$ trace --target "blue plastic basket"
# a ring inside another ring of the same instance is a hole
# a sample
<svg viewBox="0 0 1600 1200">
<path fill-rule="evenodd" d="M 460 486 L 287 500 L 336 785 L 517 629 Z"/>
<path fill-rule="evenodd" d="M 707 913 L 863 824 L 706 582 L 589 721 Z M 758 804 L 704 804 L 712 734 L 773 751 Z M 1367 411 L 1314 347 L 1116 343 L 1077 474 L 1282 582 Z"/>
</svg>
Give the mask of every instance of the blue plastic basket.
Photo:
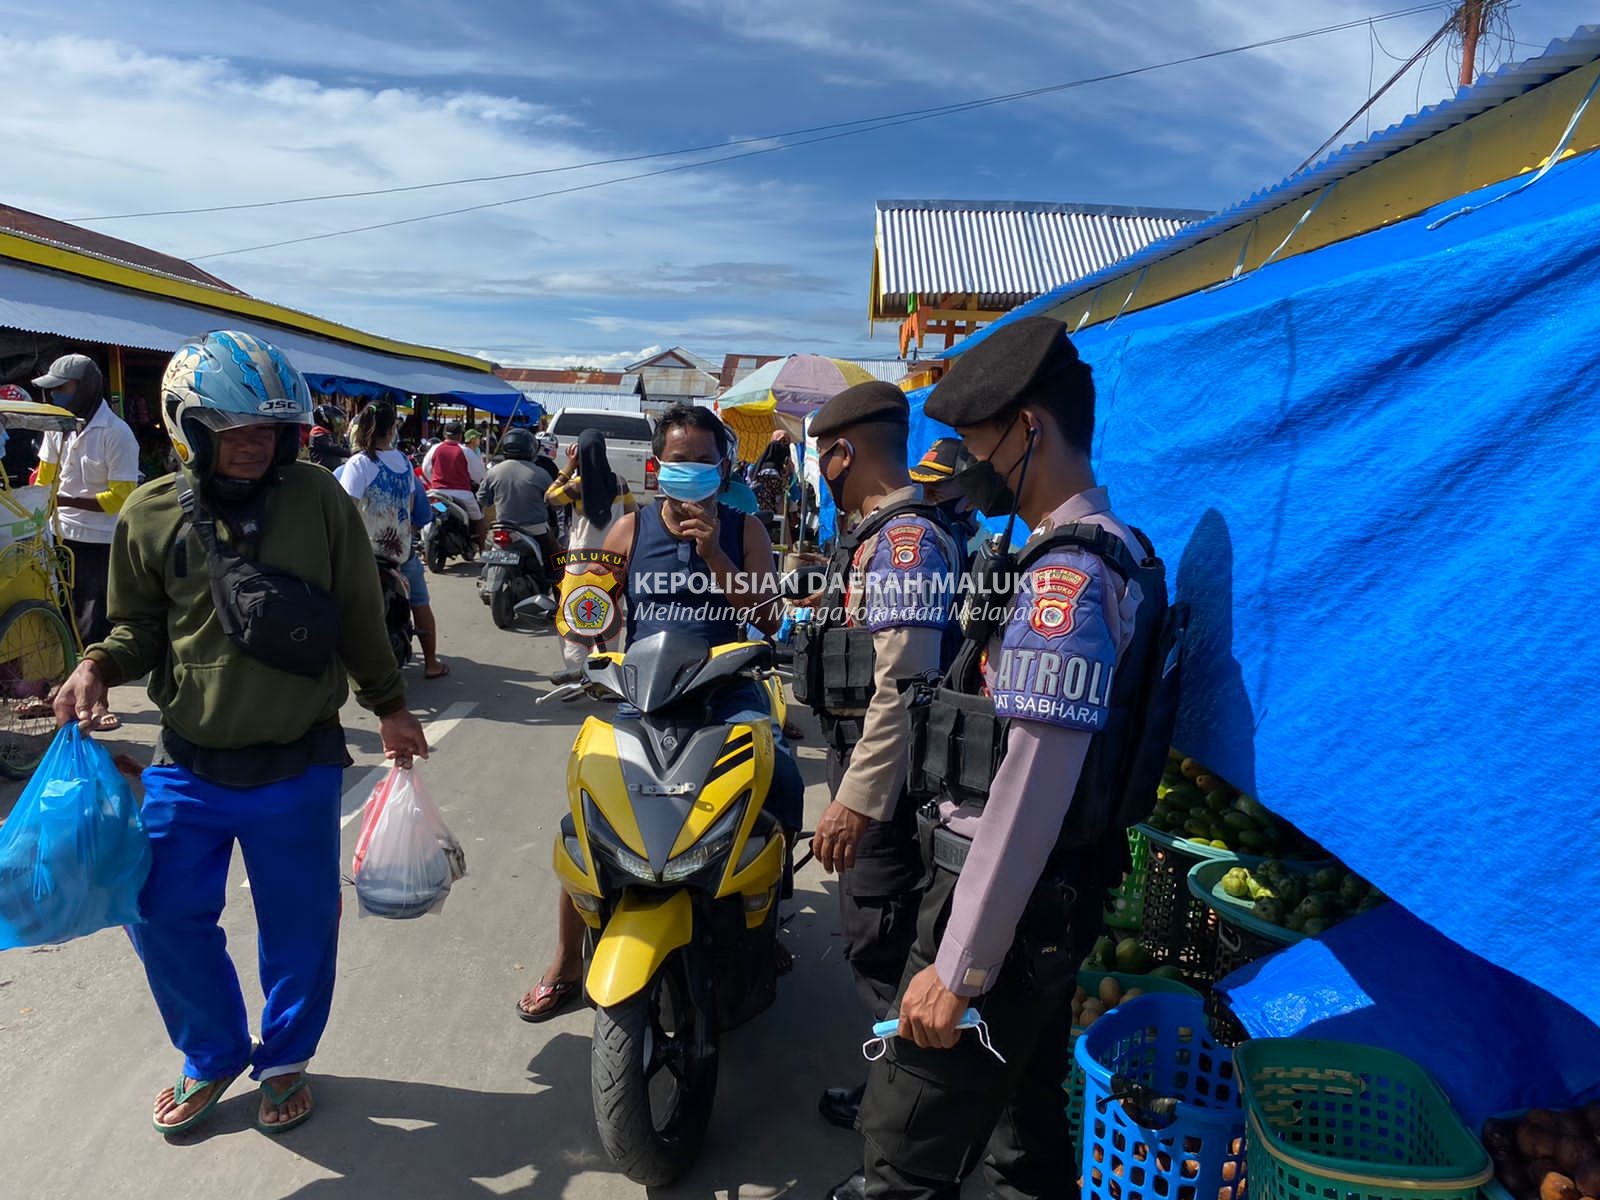
<svg viewBox="0 0 1600 1200">
<path fill-rule="evenodd" d="M 1139 997 L 1102 1017 L 1079 1038 L 1074 1054 L 1085 1076 L 1081 1171 L 1083 1200 L 1240 1200 L 1245 1183 L 1245 1117 L 1231 1051 L 1217 1043 L 1209 1033 L 1201 1000 L 1186 995 L 1151 994 Z M 1161 1098 L 1178 1101 L 1169 1115 L 1145 1116 L 1140 1107 Z"/>
</svg>

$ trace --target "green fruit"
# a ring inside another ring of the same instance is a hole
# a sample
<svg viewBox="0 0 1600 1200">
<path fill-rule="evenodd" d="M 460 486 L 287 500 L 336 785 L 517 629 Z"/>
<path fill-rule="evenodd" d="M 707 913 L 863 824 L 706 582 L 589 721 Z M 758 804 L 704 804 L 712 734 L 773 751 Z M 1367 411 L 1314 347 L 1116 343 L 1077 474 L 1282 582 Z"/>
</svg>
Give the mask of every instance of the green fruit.
<svg viewBox="0 0 1600 1200">
<path fill-rule="evenodd" d="M 1224 791 L 1212 790 L 1204 794 L 1204 801 L 1208 809 L 1213 813 L 1222 814 L 1230 811 L 1232 804 L 1232 797 Z"/>
<path fill-rule="evenodd" d="M 1127 973 L 1140 974 L 1149 971 L 1154 964 L 1150 954 L 1138 940 L 1130 937 L 1122 940 L 1115 948 L 1115 970 Z"/>
<path fill-rule="evenodd" d="M 1174 965 L 1164 964 L 1151 969 L 1147 974 L 1151 977 L 1183 982 L 1184 978 L 1181 969 Z"/>
<path fill-rule="evenodd" d="M 1263 898 L 1275 898 L 1275 891 L 1251 876 L 1248 880 L 1248 886 L 1251 900 L 1259 900 Z"/>
<path fill-rule="evenodd" d="M 1288 916 L 1282 923 L 1285 928 L 1298 933 L 1303 932 L 1305 924 L 1308 918 L 1297 910 Z"/>
<path fill-rule="evenodd" d="M 1358 907 L 1368 894 L 1371 886 L 1355 874 L 1347 874 L 1340 885 L 1339 892 L 1341 903 L 1348 909 L 1352 910 Z"/>
<path fill-rule="evenodd" d="M 1288 874 L 1288 869 L 1282 861 L 1274 858 L 1269 858 L 1259 865 L 1252 873 L 1265 880 L 1273 881 Z"/>
<path fill-rule="evenodd" d="M 1225 873 L 1221 881 L 1221 888 L 1226 895 L 1238 899 L 1253 899 L 1251 888 L 1251 878 L 1249 872 L 1243 867 L 1232 869 Z"/>
<path fill-rule="evenodd" d="M 1207 823 L 1195 818 L 1190 818 L 1184 822 L 1183 829 L 1186 834 L 1203 839 L 1209 839 L 1209 827 Z"/>
<path fill-rule="evenodd" d="M 1283 926 L 1286 918 L 1284 906 L 1279 899 L 1272 897 L 1262 897 L 1256 901 L 1254 912 L 1257 917 L 1272 924 Z"/>
<path fill-rule="evenodd" d="M 1305 918 L 1325 918 L 1329 916 L 1329 907 L 1324 896 L 1317 894 L 1313 894 L 1306 897 L 1295 909 L 1295 913 Z"/>
<path fill-rule="evenodd" d="M 1266 848 L 1266 839 L 1254 830 L 1239 830 L 1234 835 L 1242 849 L 1252 851 L 1259 851 Z"/>
<path fill-rule="evenodd" d="M 1338 868 L 1327 867 L 1318 870 L 1311 877 L 1311 886 L 1314 891 L 1321 892 L 1336 892 L 1341 885 L 1343 876 Z"/>
<path fill-rule="evenodd" d="M 1309 918 L 1304 921 L 1301 931 L 1308 936 L 1316 936 L 1326 931 L 1330 926 L 1330 922 L 1320 918 Z"/>
<path fill-rule="evenodd" d="M 1255 830 L 1256 822 L 1246 814 L 1233 810 L 1222 813 L 1222 821 L 1225 827 L 1234 830 Z"/>
<path fill-rule="evenodd" d="M 1236 809 L 1250 816 L 1257 821 L 1265 821 L 1269 816 L 1268 811 L 1257 801 L 1253 797 L 1241 795 L 1235 803 Z"/>
<path fill-rule="evenodd" d="M 1089 961 L 1095 967 L 1102 970 L 1115 970 L 1116 942 L 1109 936 L 1102 936 L 1096 942 L 1090 956 Z"/>
<path fill-rule="evenodd" d="M 1210 846 L 1214 849 L 1226 851 L 1231 849 L 1228 843 L 1220 837 L 1213 837 L 1210 841 Z"/>
<path fill-rule="evenodd" d="M 1278 897 L 1291 909 L 1298 906 L 1307 896 L 1307 891 L 1304 879 L 1290 874 L 1283 874 L 1274 885 L 1274 889 Z"/>
<path fill-rule="evenodd" d="M 1385 903 L 1387 898 L 1375 890 L 1367 895 L 1357 906 L 1357 912 L 1365 912 L 1380 906 Z"/>
</svg>

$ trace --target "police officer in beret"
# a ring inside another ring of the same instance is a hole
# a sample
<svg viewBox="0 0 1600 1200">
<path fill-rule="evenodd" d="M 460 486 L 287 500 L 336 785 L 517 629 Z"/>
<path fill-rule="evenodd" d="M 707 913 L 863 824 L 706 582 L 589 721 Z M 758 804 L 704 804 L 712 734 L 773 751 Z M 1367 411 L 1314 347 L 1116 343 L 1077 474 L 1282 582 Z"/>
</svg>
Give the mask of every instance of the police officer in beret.
<svg viewBox="0 0 1600 1200">
<path fill-rule="evenodd" d="M 908 403 L 900 389 L 877 381 L 853 386 L 830 400 L 811 421 L 821 475 L 841 514 L 855 517 L 854 526 L 839 539 L 829 570 L 829 589 L 816 620 L 796 642 L 796 686 L 820 718 L 827 746 L 831 803 L 817 825 L 812 847 L 823 868 L 840 873 L 840 921 L 844 952 L 873 1021 L 882 1020 L 894 998 L 912 940 L 923 868 L 913 807 L 903 796 L 908 764 L 909 723 L 897 682 L 946 668 L 959 641 L 954 616 L 961 548 L 935 507 L 928 505 L 907 471 Z M 854 1128 L 863 1086 L 826 1091 L 818 1107 L 825 1119 L 844 1128 Z"/>
<path fill-rule="evenodd" d="M 992 1194 L 1008 1198 L 1063 1197 L 1077 1193 L 1061 1085 L 1069 1067 L 1070 1004 L 1078 968 L 1102 927 L 1104 888 L 1120 880 L 1127 856 L 1119 795 L 1140 717 L 1142 667 L 1166 618 L 1164 577 L 1140 536 L 1115 515 L 1090 466 L 1095 401 L 1091 375 L 1059 321 L 1031 317 L 1005 324 L 959 358 L 928 400 L 926 413 L 957 428 L 976 461 L 959 476 L 968 496 L 988 516 L 1021 515 L 1034 532 L 1010 574 L 1014 587 L 991 620 L 965 615 L 966 639 L 943 685 L 912 719 L 914 728 L 956 730 L 953 737 L 915 738 L 912 784 L 938 800 L 922 830 L 931 872 L 896 1003 L 900 1029 L 871 1071 L 859 1119 L 866 1144 L 864 1170 L 833 1190 L 833 1197 L 957 1200 L 963 1178 L 984 1161 Z M 957 1024 L 970 1007 L 980 1011 L 998 1057 Z M 998 752 L 974 762 L 987 738 Z"/>
</svg>

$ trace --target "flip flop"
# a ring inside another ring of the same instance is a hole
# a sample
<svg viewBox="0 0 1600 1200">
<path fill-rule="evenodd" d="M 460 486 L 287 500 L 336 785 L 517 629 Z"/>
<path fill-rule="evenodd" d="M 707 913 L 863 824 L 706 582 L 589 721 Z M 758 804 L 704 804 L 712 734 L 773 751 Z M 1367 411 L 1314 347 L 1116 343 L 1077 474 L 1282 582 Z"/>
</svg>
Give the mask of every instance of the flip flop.
<svg viewBox="0 0 1600 1200">
<path fill-rule="evenodd" d="M 441 663 L 439 671 L 431 673 L 425 672 L 424 679 L 431 680 L 442 678 L 450 675 L 450 668 L 447 664 Z"/>
<path fill-rule="evenodd" d="M 531 1023 L 540 1023 L 550 1019 L 566 1010 L 579 995 L 579 985 L 572 981 L 558 981 L 551 984 L 539 983 L 534 990 L 534 1005 L 538 1006 L 548 1001 L 554 1001 L 547 1007 L 531 1013 L 524 1009 L 520 1000 L 517 1004 L 517 1013 L 522 1020 Z"/>
<path fill-rule="evenodd" d="M 291 1098 L 309 1087 L 308 1077 L 302 1072 L 297 1080 L 290 1086 L 280 1091 L 270 1078 L 261 1080 L 259 1090 L 273 1108 L 280 1108 Z M 284 1121 L 269 1123 L 262 1119 L 258 1112 L 256 1128 L 269 1136 L 277 1136 L 305 1122 L 316 1112 L 314 1104 L 299 1115 Z"/>
<path fill-rule="evenodd" d="M 92 714 L 89 723 L 91 731 L 97 733 L 105 733 L 117 731 L 122 727 L 122 723 L 116 715 L 108 711 Z"/>
<path fill-rule="evenodd" d="M 189 1080 L 181 1073 L 174 1086 L 174 1103 L 180 1106 L 206 1087 L 215 1087 L 210 1097 L 200 1110 L 183 1120 L 174 1124 L 165 1124 L 152 1115 L 152 1123 L 155 1129 L 165 1136 L 171 1137 L 191 1129 L 210 1116 L 230 1086 L 244 1072 L 242 1068 L 232 1074 L 213 1080 Z"/>
</svg>

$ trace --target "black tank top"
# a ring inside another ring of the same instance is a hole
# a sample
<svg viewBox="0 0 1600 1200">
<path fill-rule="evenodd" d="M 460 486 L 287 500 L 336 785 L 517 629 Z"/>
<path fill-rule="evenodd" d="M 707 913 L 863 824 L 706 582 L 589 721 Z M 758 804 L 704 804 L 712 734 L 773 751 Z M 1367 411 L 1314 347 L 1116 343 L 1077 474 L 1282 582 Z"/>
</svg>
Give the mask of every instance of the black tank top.
<svg viewBox="0 0 1600 1200">
<path fill-rule="evenodd" d="M 692 542 L 674 538 L 665 526 L 660 503 L 640 507 L 636 516 L 635 538 L 629 558 L 626 588 L 629 642 L 665 631 L 694 635 L 714 646 L 742 639 L 742 628 L 733 605 L 716 587 L 710 569 Z M 730 560 L 743 569 L 744 514 L 724 504 L 718 504 L 718 544 Z"/>
</svg>

